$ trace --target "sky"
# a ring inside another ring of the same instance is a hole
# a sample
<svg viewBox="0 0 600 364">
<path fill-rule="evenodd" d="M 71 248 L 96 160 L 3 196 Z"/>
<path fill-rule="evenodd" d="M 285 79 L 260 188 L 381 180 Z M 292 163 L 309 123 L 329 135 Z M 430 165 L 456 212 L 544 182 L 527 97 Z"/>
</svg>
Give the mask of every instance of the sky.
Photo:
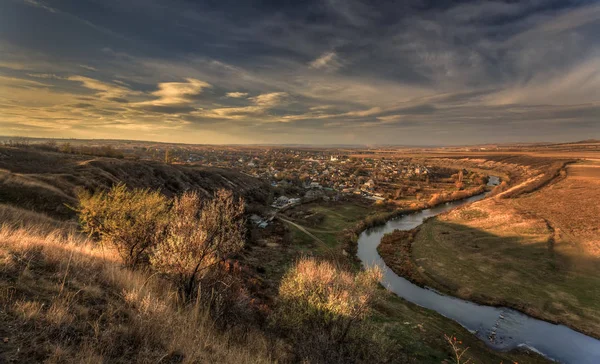
<svg viewBox="0 0 600 364">
<path fill-rule="evenodd" d="M 163 0 L 0 0 L 0 134 L 36 137 L 129 139 L 210 144 L 344 144 L 445 145 L 548 141 L 573 141 L 600 137 L 600 1 L 569 1 L 323 0 L 319 1 Z"/>
</svg>

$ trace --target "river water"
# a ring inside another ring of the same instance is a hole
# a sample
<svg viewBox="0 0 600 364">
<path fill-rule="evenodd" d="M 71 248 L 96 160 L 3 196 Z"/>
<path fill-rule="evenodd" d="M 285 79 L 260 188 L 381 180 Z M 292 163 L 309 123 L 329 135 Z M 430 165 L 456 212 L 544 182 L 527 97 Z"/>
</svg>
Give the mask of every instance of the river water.
<svg viewBox="0 0 600 364">
<path fill-rule="evenodd" d="M 465 199 L 445 204 L 389 220 L 386 224 L 368 229 L 361 233 L 358 240 L 358 256 L 364 266 L 378 265 L 383 272 L 382 284 L 400 297 L 423 307 L 434 310 L 444 316 L 457 322 L 470 331 L 492 348 L 498 350 L 509 350 L 519 347 L 525 347 L 538 352 L 546 357 L 563 363 L 576 364 L 600 364 L 600 340 L 585 335 L 562 325 L 558 325 L 530 317 L 513 309 L 481 305 L 454 297 L 441 294 L 432 289 L 422 288 L 395 274 L 385 263 L 376 250 L 384 234 L 397 230 L 410 230 L 420 225 L 425 219 L 465 204 L 483 199 L 486 194 L 482 194 Z M 499 180 L 495 177 L 490 179 L 490 184 L 497 184 Z"/>
</svg>

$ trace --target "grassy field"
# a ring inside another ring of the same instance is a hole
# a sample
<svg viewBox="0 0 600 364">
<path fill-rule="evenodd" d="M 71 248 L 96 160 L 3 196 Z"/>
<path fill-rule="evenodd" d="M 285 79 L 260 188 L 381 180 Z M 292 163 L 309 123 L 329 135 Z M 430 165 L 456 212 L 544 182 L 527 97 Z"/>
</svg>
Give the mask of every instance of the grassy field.
<svg viewBox="0 0 600 364">
<path fill-rule="evenodd" d="M 468 356 L 476 363 L 547 363 L 544 359 L 524 353 L 498 353 L 489 349 L 479 340 L 458 324 L 441 316 L 433 311 L 425 309 L 404 300 L 382 289 L 384 299 L 377 305 L 375 314 L 371 319 L 373 323 L 382 330 L 380 335 L 393 342 L 395 347 L 400 348 L 398 361 L 420 363 L 439 363 L 450 358 L 449 346 L 444 340 L 444 334 L 457 336 L 464 343 L 464 347 L 469 347 Z M 300 254 L 309 252 L 313 255 L 330 257 L 332 250 L 339 252 L 342 248 L 338 241 L 341 231 L 351 227 L 367 216 L 381 212 L 376 206 L 365 206 L 350 202 L 325 205 L 316 203 L 302 206 L 299 212 L 290 211 L 287 215 L 296 216 L 292 220 L 327 244 L 323 246 L 294 226 L 290 226 L 292 233 L 292 246 L 296 246 Z M 325 217 L 317 224 L 306 223 L 317 212 Z"/>
<path fill-rule="evenodd" d="M 289 224 L 295 244 L 304 247 L 308 250 L 312 249 L 319 253 L 330 251 L 341 253 L 341 247 L 338 242 L 342 232 L 346 229 L 351 228 L 360 221 L 371 214 L 375 214 L 384 210 L 375 206 L 371 206 L 360 203 L 350 202 L 344 203 L 333 203 L 329 204 L 317 203 L 313 203 L 305 205 L 291 211 L 287 214 L 286 218 L 300 226 L 318 239 L 315 246 L 315 239 L 310 236 L 294 225 Z M 318 220 L 318 224 L 311 223 L 311 220 Z"/>
<path fill-rule="evenodd" d="M 535 192 L 519 198 L 481 201 L 435 218 L 423 225 L 413 244 L 412 257 L 430 284 L 460 297 L 485 303 L 511 306 L 543 319 L 562 323 L 600 338 L 600 300 L 600 243 L 598 236 L 600 209 L 600 181 L 596 176 L 596 166 L 575 165 L 570 167 L 567 177 Z"/>
</svg>

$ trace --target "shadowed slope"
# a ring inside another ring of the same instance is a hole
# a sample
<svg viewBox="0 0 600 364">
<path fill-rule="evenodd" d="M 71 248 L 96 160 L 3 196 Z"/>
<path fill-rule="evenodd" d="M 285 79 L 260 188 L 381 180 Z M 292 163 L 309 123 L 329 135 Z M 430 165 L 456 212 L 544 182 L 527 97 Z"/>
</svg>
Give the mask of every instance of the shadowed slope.
<svg viewBox="0 0 600 364">
<path fill-rule="evenodd" d="M 196 190 L 208 197 L 221 188 L 232 190 L 241 195 L 249 202 L 257 201 L 264 202 L 268 195 L 268 189 L 264 182 L 231 170 L 208 167 L 194 167 L 179 165 L 171 165 L 155 162 L 93 157 L 0 146 L 0 203 L 6 203 L 48 214 L 54 217 L 63 218 L 74 217 L 74 212 L 64 205 L 75 205 L 75 188 L 84 188 L 92 190 L 109 187 L 122 181 L 129 187 L 158 189 L 169 197 L 187 190 Z"/>
</svg>

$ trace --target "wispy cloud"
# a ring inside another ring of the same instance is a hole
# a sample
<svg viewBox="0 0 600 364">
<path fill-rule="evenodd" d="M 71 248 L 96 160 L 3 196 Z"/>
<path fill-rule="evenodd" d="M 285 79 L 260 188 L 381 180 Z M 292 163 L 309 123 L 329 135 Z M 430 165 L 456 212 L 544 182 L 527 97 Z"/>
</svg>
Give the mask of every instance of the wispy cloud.
<svg viewBox="0 0 600 364">
<path fill-rule="evenodd" d="M 271 93 L 263 94 L 250 98 L 256 105 L 267 108 L 274 106 L 280 103 L 284 99 L 289 95 L 284 92 L 273 92 Z"/>
<path fill-rule="evenodd" d="M 34 78 L 53 79 L 60 79 L 63 78 L 59 76 L 54 74 L 44 73 L 27 73 L 27 76 L 34 77 Z"/>
<path fill-rule="evenodd" d="M 250 118 L 250 121 L 258 117 L 263 122 L 277 121 L 280 118 L 275 118 L 267 113 L 268 111 L 273 108 L 280 105 L 284 101 L 288 94 L 284 92 L 271 92 L 273 93 L 262 94 L 249 98 L 252 103 L 251 105 L 236 107 L 219 107 L 207 110 L 198 111 L 195 115 L 209 118 L 226 119 L 237 120 Z"/>
<path fill-rule="evenodd" d="M 78 66 L 87 70 L 96 72 L 97 70 L 98 72 L 97 68 L 87 65 L 81 64 L 78 65 Z"/>
<path fill-rule="evenodd" d="M 339 58 L 335 52 L 326 52 L 311 62 L 310 62 L 309 66 L 314 69 L 323 69 L 331 71 L 339 69 L 343 65 L 339 60 Z"/>
<path fill-rule="evenodd" d="M 81 76 L 68 76 L 68 80 L 82 83 L 85 88 L 96 91 L 96 95 L 100 97 L 106 98 L 115 97 L 123 97 L 132 94 L 140 94 L 123 86 L 111 84 L 87 77 Z"/>
<path fill-rule="evenodd" d="M 52 7 L 41 1 L 35 0 L 22 0 L 23 3 L 36 7 L 41 8 L 53 13 L 56 13 L 57 11 L 56 9 Z"/>
</svg>

